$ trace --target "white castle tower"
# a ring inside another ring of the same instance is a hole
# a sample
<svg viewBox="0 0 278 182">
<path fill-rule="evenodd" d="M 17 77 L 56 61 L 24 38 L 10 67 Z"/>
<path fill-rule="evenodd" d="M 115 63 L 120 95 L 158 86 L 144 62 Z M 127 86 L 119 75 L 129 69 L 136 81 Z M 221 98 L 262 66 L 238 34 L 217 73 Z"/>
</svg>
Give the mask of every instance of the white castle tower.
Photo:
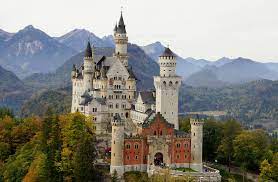
<svg viewBox="0 0 278 182">
<path fill-rule="evenodd" d="M 117 113 L 117 115 L 115 115 L 111 123 L 112 125 L 112 131 L 111 150 L 111 158 L 110 173 L 113 174 L 115 170 L 119 176 L 122 176 L 124 173 L 124 167 L 123 163 L 124 157 L 123 159 L 124 140 L 124 124 L 123 119 L 122 121 L 120 117 Z"/>
<path fill-rule="evenodd" d="M 125 27 L 125 24 L 123 19 L 122 12 L 121 13 L 120 19 L 118 25 L 116 24 L 114 29 L 114 33 L 115 51 L 114 56 L 119 60 L 127 67 L 128 65 L 128 56 L 127 51 L 128 39 Z"/>
<path fill-rule="evenodd" d="M 191 118 L 190 117 L 191 131 L 191 168 L 199 172 L 202 172 L 203 168 L 202 160 L 203 138 L 203 126 L 204 122 L 199 120 L 198 116 L 197 119 Z"/>
<path fill-rule="evenodd" d="M 94 54 L 91 47 L 90 42 L 88 42 L 87 47 L 85 52 L 84 63 L 84 76 L 83 83 L 84 91 L 92 91 L 93 89 L 93 83 L 94 67 L 95 67 L 93 58 L 93 54 Z"/>
<path fill-rule="evenodd" d="M 177 76 L 176 73 L 176 57 L 172 51 L 168 48 L 167 49 L 166 47 L 164 52 L 159 58 L 160 72 L 160 76 L 155 76 L 154 79 L 154 83 L 156 90 L 156 112 L 160 112 L 166 120 L 170 123 L 174 124 L 175 128 L 175 129 L 179 129 L 178 118 L 178 98 L 179 90 L 181 83 L 181 77 Z"/>
</svg>

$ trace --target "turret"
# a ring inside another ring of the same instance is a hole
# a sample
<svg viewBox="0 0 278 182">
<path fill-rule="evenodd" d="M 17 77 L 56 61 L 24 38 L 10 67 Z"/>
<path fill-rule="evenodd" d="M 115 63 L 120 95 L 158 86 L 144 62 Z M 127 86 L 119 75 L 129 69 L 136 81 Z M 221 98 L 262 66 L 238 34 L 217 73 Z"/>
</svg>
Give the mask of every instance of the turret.
<svg viewBox="0 0 278 182">
<path fill-rule="evenodd" d="M 85 51 L 84 62 L 84 66 L 83 75 L 84 75 L 83 79 L 84 91 L 91 91 L 93 88 L 93 82 L 94 66 L 94 58 L 93 60 L 94 51 L 91 47 L 90 42 L 88 42 L 87 47 Z"/>
<path fill-rule="evenodd" d="M 160 73 L 160 76 L 163 77 L 176 76 L 176 57 L 174 53 L 168 48 L 165 48 L 165 50 L 161 56 L 159 56 Z"/>
<path fill-rule="evenodd" d="M 75 78 L 77 73 L 77 69 L 75 64 L 73 64 L 73 66 L 71 74 L 72 79 L 74 79 Z"/>
<path fill-rule="evenodd" d="M 202 120 L 201 121 L 197 115 L 197 118 L 192 118 L 190 119 L 191 129 L 191 168 L 199 172 L 202 172 L 203 168 L 202 159 L 203 133 L 203 126 L 204 122 Z"/>
<path fill-rule="evenodd" d="M 128 66 L 128 58 L 127 51 L 128 39 L 127 35 L 124 21 L 123 16 L 121 11 L 120 21 L 116 25 L 114 29 L 114 35 L 115 47 L 115 51 L 114 56 L 115 56 L 126 66 Z"/>
<path fill-rule="evenodd" d="M 124 158 L 123 159 L 124 140 L 124 121 L 120 118 L 119 114 L 116 114 L 113 118 L 111 123 L 112 125 L 112 131 L 111 150 L 111 158 L 110 173 L 113 174 L 115 170 L 119 176 L 122 176 L 124 173 L 124 166 L 123 162 Z"/>
</svg>

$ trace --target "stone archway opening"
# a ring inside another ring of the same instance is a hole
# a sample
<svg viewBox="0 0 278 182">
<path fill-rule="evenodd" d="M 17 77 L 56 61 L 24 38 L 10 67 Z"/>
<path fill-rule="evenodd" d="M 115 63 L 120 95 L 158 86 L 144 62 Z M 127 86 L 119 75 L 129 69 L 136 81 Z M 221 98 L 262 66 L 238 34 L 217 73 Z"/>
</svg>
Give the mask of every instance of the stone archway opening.
<svg viewBox="0 0 278 182">
<path fill-rule="evenodd" d="M 159 152 L 155 154 L 154 159 L 154 165 L 157 166 L 161 166 L 163 163 L 163 154 Z"/>
</svg>

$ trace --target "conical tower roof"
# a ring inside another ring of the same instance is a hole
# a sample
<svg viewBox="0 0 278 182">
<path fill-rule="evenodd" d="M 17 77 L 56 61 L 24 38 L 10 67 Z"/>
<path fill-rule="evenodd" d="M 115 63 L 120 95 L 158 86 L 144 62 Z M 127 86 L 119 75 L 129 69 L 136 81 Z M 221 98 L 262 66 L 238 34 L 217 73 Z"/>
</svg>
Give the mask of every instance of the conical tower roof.
<svg viewBox="0 0 278 182">
<path fill-rule="evenodd" d="M 175 54 L 170 50 L 171 49 L 167 47 L 166 49 L 165 47 L 164 53 L 163 51 L 162 55 L 159 56 L 161 57 L 175 57 Z"/>
<path fill-rule="evenodd" d="M 92 50 L 90 42 L 88 41 L 87 47 L 85 51 L 85 57 L 92 57 Z"/>
<path fill-rule="evenodd" d="M 117 29 L 117 33 L 126 33 L 125 25 L 122 13 L 121 11 L 121 14 Z"/>
</svg>

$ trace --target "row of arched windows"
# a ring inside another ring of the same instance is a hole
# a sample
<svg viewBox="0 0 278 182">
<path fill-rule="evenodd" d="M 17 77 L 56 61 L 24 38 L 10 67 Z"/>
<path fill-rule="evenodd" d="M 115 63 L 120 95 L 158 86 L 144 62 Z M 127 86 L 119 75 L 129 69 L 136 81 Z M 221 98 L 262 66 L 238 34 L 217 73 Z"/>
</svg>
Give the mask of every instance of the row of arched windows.
<svg viewBox="0 0 278 182">
<path fill-rule="evenodd" d="M 181 143 L 176 143 L 176 147 L 179 148 L 181 148 Z M 184 145 L 184 148 L 188 148 L 189 146 L 188 142 L 187 144 L 186 142 Z"/>
<path fill-rule="evenodd" d="M 170 62 L 172 63 L 160 63 L 161 66 L 175 66 L 177 64 L 173 62 L 174 63 Z"/>
<path fill-rule="evenodd" d="M 137 143 L 134 144 L 134 149 L 139 149 L 139 144 Z M 131 145 L 130 144 L 126 144 L 126 149 L 131 149 Z"/>
<path fill-rule="evenodd" d="M 171 86 L 173 85 L 173 82 L 171 81 L 169 81 L 168 85 Z M 165 81 L 163 81 L 163 85 L 166 86 L 167 84 L 167 82 Z M 175 82 L 176 86 L 179 82 L 177 81 Z"/>
</svg>

